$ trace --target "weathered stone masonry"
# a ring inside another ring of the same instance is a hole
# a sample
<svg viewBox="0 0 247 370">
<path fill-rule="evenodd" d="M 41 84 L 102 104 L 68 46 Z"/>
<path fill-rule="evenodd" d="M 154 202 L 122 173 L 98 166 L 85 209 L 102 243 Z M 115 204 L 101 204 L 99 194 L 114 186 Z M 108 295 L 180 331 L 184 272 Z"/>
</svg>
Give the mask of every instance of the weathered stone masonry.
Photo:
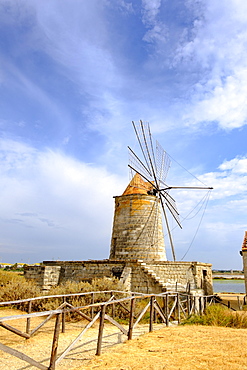
<svg viewBox="0 0 247 370">
<path fill-rule="evenodd" d="M 197 262 L 178 262 L 162 261 L 148 263 L 141 260 L 123 261 L 100 260 L 98 261 L 44 261 L 42 266 L 28 266 L 25 270 L 25 275 L 27 279 L 34 279 L 43 290 L 48 290 L 53 286 L 68 281 L 90 281 L 95 278 L 106 277 L 118 277 L 125 285 L 127 290 L 134 292 L 149 293 L 159 293 L 167 291 L 188 291 L 209 294 L 213 294 L 212 285 L 212 280 L 211 265 Z"/>
</svg>

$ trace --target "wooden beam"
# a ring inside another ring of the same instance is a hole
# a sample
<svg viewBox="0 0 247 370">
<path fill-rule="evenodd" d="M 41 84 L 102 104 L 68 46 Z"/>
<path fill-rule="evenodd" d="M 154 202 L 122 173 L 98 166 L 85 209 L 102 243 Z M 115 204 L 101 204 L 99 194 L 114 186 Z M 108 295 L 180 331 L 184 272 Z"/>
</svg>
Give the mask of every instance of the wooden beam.
<svg viewBox="0 0 247 370">
<path fill-rule="evenodd" d="M 154 311 L 154 306 L 155 296 L 151 296 L 150 301 L 150 315 L 149 328 L 149 332 L 152 332 L 153 331 L 153 327 Z"/>
<path fill-rule="evenodd" d="M 86 332 L 95 322 L 99 317 L 100 315 L 100 310 L 93 319 L 82 331 L 77 337 L 66 349 L 60 356 L 56 361 L 56 364 L 60 362 L 74 346 L 81 338 Z"/>
<path fill-rule="evenodd" d="M 1 326 L 6 329 L 24 338 L 28 339 L 30 338 L 30 334 L 25 333 L 5 323 L 1 322 L 0 321 L 0 326 Z"/>
<path fill-rule="evenodd" d="M 47 370 L 49 369 L 45 366 L 39 363 L 33 359 L 23 353 L 20 352 L 1 343 L 0 344 L 0 350 L 1 350 L 24 361 L 28 363 L 33 366 L 34 366 L 41 370 Z"/>
<path fill-rule="evenodd" d="M 123 328 L 121 324 L 120 324 L 115 320 L 107 314 L 105 314 L 105 319 L 107 320 L 120 329 L 123 333 L 123 334 L 128 335 L 128 331 L 124 328 Z"/>
<path fill-rule="evenodd" d="M 103 335 L 104 322 L 105 316 L 106 305 L 102 305 L 101 307 L 100 316 L 100 320 L 98 336 L 97 346 L 96 355 L 99 356 L 101 355 L 101 351 Z"/>
<path fill-rule="evenodd" d="M 58 342 L 59 336 L 60 327 L 61 319 L 61 314 L 57 314 L 54 331 L 54 333 L 52 347 L 50 361 L 50 365 L 48 368 L 48 370 L 55 370 L 56 359 L 57 355 Z"/>
<path fill-rule="evenodd" d="M 135 302 L 135 298 L 131 298 L 131 303 L 130 312 L 129 323 L 128 336 L 128 340 L 131 340 L 132 338 L 134 323 L 134 318 Z"/>
</svg>

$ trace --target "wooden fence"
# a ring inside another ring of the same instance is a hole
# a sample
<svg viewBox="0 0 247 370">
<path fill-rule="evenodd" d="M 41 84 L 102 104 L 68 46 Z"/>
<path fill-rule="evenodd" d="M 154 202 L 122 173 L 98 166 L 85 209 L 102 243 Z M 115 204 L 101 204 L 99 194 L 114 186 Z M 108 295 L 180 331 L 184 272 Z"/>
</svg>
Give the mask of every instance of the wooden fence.
<svg viewBox="0 0 247 370">
<path fill-rule="evenodd" d="M 0 343 L 0 350 L 12 355 L 20 359 L 41 370 L 54 370 L 56 366 L 72 349 L 83 336 L 90 327 L 98 320 L 99 325 L 96 352 L 96 355 L 101 355 L 104 324 L 105 320 L 116 326 L 130 341 L 136 327 L 145 314 L 149 312 L 149 332 L 153 331 L 153 325 L 159 315 L 161 321 L 167 326 L 174 321 L 179 324 L 181 320 L 193 314 L 202 314 L 207 306 L 217 302 L 217 296 L 195 296 L 188 294 L 176 292 L 170 292 L 154 295 L 147 295 L 139 293 L 130 293 L 115 291 L 101 291 L 99 292 L 79 293 L 73 294 L 50 296 L 45 296 L 16 301 L 4 302 L 0 302 L 0 307 L 18 305 L 23 304 L 27 304 L 27 314 L 4 317 L 0 317 L 0 326 L 5 329 L 28 340 L 42 327 L 50 320 L 55 317 L 51 354 L 48 367 L 40 363 L 26 355 L 4 344 Z M 66 328 L 66 315 L 70 313 L 76 313 L 84 319 L 88 321 L 88 323 L 68 347 L 58 356 L 58 349 L 59 335 L 60 331 L 65 332 Z M 32 312 L 32 306 L 34 302 L 45 299 L 61 299 L 62 303 L 54 310 L 39 312 Z M 127 313 L 128 321 L 127 329 L 122 326 L 116 319 L 115 314 L 117 305 Z M 67 301 L 74 297 L 83 297 L 90 297 L 91 303 L 83 306 L 74 306 Z M 7 323 L 8 321 L 19 319 L 26 320 L 26 330 L 22 331 Z M 31 330 L 31 320 L 35 317 L 43 317 L 44 319 L 38 326 Z M 109 299 L 103 302 L 94 303 L 97 297 L 103 293 L 109 295 Z M 136 308 L 139 301 L 146 303 L 139 313 Z M 123 295 L 121 299 L 115 297 Z"/>
</svg>

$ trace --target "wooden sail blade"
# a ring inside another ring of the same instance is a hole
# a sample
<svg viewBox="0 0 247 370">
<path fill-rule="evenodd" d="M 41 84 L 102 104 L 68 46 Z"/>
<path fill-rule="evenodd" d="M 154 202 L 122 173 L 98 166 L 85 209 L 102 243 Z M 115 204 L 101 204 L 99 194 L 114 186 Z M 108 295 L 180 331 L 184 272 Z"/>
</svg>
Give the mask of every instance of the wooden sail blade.
<svg viewBox="0 0 247 370">
<path fill-rule="evenodd" d="M 159 197 L 161 204 L 164 216 L 165 221 L 168 234 L 171 248 L 173 256 L 173 260 L 176 261 L 175 249 L 174 248 L 172 237 L 169 225 L 168 220 L 166 213 L 164 204 L 162 196 L 160 192 L 159 193 Z"/>
<path fill-rule="evenodd" d="M 153 145 L 151 133 L 150 128 L 148 123 L 146 121 L 145 123 L 140 120 L 139 125 L 138 125 L 133 122 L 134 127 L 142 153 L 148 168 L 151 173 L 152 173 L 153 179 L 155 182 L 158 186 L 158 182 L 156 176 L 156 163 Z"/>
<path fill-rule="evenodd" d="M 168 155 L 159 143 L 160 142 L 156 141 L 156 161 L 157 173 L 157 177 L 160 183 L 164 184 L 170 167 L 171 161 L 169 156 Z"/>
<path fill-rule="evenodd" d="M 144 178 L 148 178 L 150 182 L 152 179 L 152 175 L 148 168 L 145 165 L 140 159 L 134 152 L 130 147 L 128 147 L 129 151 L 129 162 L 130 166 L 136 170 L 137 170 L 140 175 L 143 175 Z"/>
<path fill-rule="evenodd" d="M 142 153 L 144 159 L 147 167 L 150 173 L 153 171 L 151 171 L 150 162 L 146 152 L 146 147 L 144 138 L 143 134 L 143 130 L 139 124 L 139 126 L 132 121 L 132 122 L 137 139 Z M 141 121 L 140 122 L 141 124 Z"/>
<path fill-rule="evenodd" d="M 165 199 L 165 203 L 171 214 L 177 223 L 180 228 L 182 228 L 182 226 L 180 222 L 178 210 L 177 209 L 175 200 L 166 192 L 163 191 L 158 193 Z"/>
<path fill-rule="evenodd" d="M 144 125 L 142 121 L 140 121 L 140 125 L 141 129 L 146 152 L 149 162 L 153 177 L 155 183 L 157 188 L 159 187 L 158 180 L 156 174 L 157 170 L 156 168 L 156 164 L 153 147 L 152 138 L 150 128 L 148 123 L 147 123 Z"/>
</svg>

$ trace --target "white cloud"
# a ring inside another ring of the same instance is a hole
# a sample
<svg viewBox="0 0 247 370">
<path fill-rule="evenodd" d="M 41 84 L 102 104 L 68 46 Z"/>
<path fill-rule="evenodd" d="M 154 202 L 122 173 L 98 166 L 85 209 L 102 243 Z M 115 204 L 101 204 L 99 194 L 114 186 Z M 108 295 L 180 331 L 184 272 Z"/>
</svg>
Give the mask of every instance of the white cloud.
<svg viewBox="0 0 247 370">
<path fill-rule="evenodd" d="M 161 0 L 142 0 L 143 14 L 143 23 L 147 25 L 151 25 L 151 26 L 156 22 L 156 18 L 159 13 L 160 8 L 161 4 Z"/>
<path fill-rule="evenodd" d="M 198 177 L 203 183 L 214 188 L 212 192 L 211 198 L 214 200 L 218 199 L 225 199 L 227 203 L 227 197 L 231 197 L 233 196 L 240 197 L 244 199 L 246 195 L 247 183 L 247 157 L 237 157 L 229 161 L 225 161 L 218 167 L 219 171 L 211 172 L 200 175 Z M 194 181 L 190 182 L 190 184 L 195 186 L 199 184 Z"/>
<path fill-rule="evenodd" d="M 165 42 L 167 39 L 168 33 L 166 25 L 159 19 L 159 15 L 161 4 L 161 0 L 142 0 L 142 21 L 144 25 L 148 30 L 147 31 L 143 37 L 143 40 L 149 43 L 156 43 Z"/>
<path fill-rule="evenodd" d="M 220 170 L 230 170 L 234 173 L 243 174 L 247 174 L 247 157 L 237 157 L 229 161 L 224 161 L 219 167 Z"/>
<path fill-rule="evenodd" d="M 186 229 L 187 220 L 200 217 L 207 205 L 206 213 L 208 216 L 208 224 L 221 222 L 226 225 L 235 224 L 236 228 L 243 227 L 247 210 L 246 192 L 247 186 L 247 158 L 245 157 L 241 158 L 237 157 L 231 160 L 223 162 L 219 167 L 217 171 L 198 175 L 197 178 L 203 182 L 203 184 L 193 179 L 192 181 L 188 178 L 186 183 L 182 184 L 186 186 L 195 186 L 199 187 L 206 184 L 214 189 L 210 193 L 210 197 L 208 197 L 208 190 L 189 190 L 183 189 L 171 191 L 171 195 L 175 198 L 182 222 Z"/>
<path fill-rule="evenodd" d="M 113 196 L 122 192 L 126 185 L 121 178 L 111 174 L 102 167 L 95 167 L 68 157 L 61 153 L 48 150 L 40 152 L 22 143 L 1 140 L 0 145 L 1 178 L 0 183 L 1 204 L 0 219 L 2 232 L 1 241 L 3 248 L 9 247 L 9 253 L 19 248 L 22 252 L 25 259 L 28 253 L 32 253 L 32 260 L 58 258 L 68 259 L 75 258 L 79 259 L 88 258 L 107 258 L 108 256 L 113 214 Z"/>
<path fill-rule="evenodd" d="M 190 39 L 184 39 L 176 52 L 175 60 L 193 70 L 200 76 L 192 92 L 192 105 L 183 117 L 187 124 L 197 124 L 201 122 L 208 122 L 217 121 L 220 127 L 227 129 L 239 128 L 247 123 L 247 110 L 246 106 L 247 92 L 247 52 L 246 48 L 247 38 L 247 32 L 246 28 L 247 20 L 247 3 L 243 0 L 236 1 L 232 0 L 225 0 L 220 2 L 208 1 L 204 8 L 204 16 L 199 19 L 194 21 L 194 30 L 190 34 Z"/>
</svg>

